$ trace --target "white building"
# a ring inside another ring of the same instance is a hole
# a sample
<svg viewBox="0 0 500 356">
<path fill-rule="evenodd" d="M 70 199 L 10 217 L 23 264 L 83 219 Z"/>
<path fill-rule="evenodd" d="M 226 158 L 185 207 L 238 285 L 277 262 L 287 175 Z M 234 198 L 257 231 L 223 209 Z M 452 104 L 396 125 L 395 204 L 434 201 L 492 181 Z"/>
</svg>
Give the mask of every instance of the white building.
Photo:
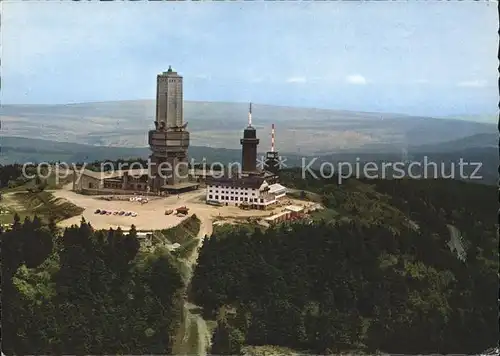
<svg viewBox="0 0 500 356">
<path fill-rule="evenodd" d="M 269 185 L 263 177 L 255 176 L 247 176 L 249 177 L 207 179 L 206 198 L 206 202 L 216 202 L 223 205 L 235 205 L 233 206 L 245 205 L 253 208 L 264 209 L 268 206 L 276 203 L 278 199 L 286 195 L 286 188 L 279 184 L 273 184 Z"/>
</svg>

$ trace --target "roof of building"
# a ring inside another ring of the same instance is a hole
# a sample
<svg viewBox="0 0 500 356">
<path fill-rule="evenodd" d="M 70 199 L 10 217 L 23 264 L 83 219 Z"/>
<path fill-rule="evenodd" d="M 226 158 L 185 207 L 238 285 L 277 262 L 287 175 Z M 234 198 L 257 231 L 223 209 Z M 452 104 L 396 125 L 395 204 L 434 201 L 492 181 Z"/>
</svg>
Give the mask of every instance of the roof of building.
<svg viewBox="0 0 500 356">
<path fill-rule="evenodd" d="M 163 75 L 172 76 L 178 76 L 176 71 L 173 70 L 171 66 L 170 65 L 167 71 L 163 71 L 162 73 Z"/>
<path fill-rule="evenodd" d="M 285 209 L 293 212 L 300 212 L 304 210 L 305 209 L 301 206 L 295 205 L 288 205 L 290 206 L 286 206 Z"/>
<path fill-rule="evenodd" d="M 278 183 L 273 184 L 269 185 L 269 191 L 270 193 L 274 193 L 282 191 L 286 191 L 286 187 Z"/>
<path fill-rule="evenodd" d="M 116 170 L 108 172 L 98 172 L 85 169 L 84 168 L 83 172 L 77 171 L 77 173 L 100 180 L 105 179 L 114 179 L 123 177 L 124 173 L 127 172 L 129 176 L 137 178 L 149 174 L 148 168 L 140 168 L 138 169 L 132 169 Z M 196 176 L 210 176 L 220 174 L 220 172 L 213 170 L 208 169 L 204 170 L 200 169 L 189 170 L 189 174 Z M 165 169 L 168 170 L 168 167 Z"/>
<path fill-rule="evenodd" d="M 114 170 L 109 172 L 96 172 L 86 169 L 81 172 L 77 171 L 77 174 L 80 174 L 97 179 L 106 179 L 122 177 L 126 171 L 130 177 L 138 177 L 149 174 L 148 169 L 139 168 L 139 169 Z"/>
<path fill-rule="evenodd" d="M 161 186 L 162 189 L 172 189 L 177 190 L 189 188 L 193 188 L 199 185 L 198 183 L 192 182 L 179 182 L 181 183 L 171 184 L 166 184 Z"/>
<path fill-rule="evenodd" d="M 207 185 L 215 185 L 227 187 L 233 187 L 250 188 L 255 189 L 260 188 L 265 181 L 264 177 L 260 176 L 244 176 L 242 177 L 229 177 L 217 178 L 207 177 L 206 182 Z"/>
<path fill-rule="evenodd" d="M 262 175 L 266 178 L 271 179 L 271 178 L 273 179 L 278 177 L 277 174 L 274 173 L 270 171 L 264 170 L 266 171 L 262 171 Z"/>
</svg>

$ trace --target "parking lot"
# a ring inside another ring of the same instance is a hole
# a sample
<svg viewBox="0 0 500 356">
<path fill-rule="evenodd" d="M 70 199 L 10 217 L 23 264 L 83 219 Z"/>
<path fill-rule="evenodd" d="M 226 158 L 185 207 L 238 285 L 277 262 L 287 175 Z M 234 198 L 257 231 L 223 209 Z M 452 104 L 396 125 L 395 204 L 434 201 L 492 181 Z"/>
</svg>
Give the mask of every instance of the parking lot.
<svg viewBox="0 0 500 356">
<path fill-rule="evenodd" d="M 283 205 L 302 202 L 285 198 L 281 206 L 277 206 L 272 210 L 263 211 L 259 210 L 245 210 L 232 206 L 215 207 L 204 203 L 205 190 L 200 190 L 162 198 L 148 199 L 147 203 L 121 198 L 123 200 L 105 200 L 101 197 L 81 195 L 70 190 L 71 186 L 65 186 L 64 188 L 53 192 L 54 196 L 63 198 L 85 209 L 82 215 L 76 216 L 58 223 L 63 227 L 79 224 L 82 216 L 95 228 L 102 229 L 116 228 L 129 229 L 133 223 L 138 230 L 157 230 L 172 227 L 180 223 L 186 217 L 176 216 L 175 209 L 184 206 L 189 209 L 188 215 L 195 214 L 204 222 L 226 217 L 233 218 L 264 217 L 282 210 Z M 98 209 L 112 212 L 109 214 L 95 213 Z M 165 210 L 175 210 L 171 215 L 165 215 Z M 132 211 L 136 216 L 124 214 Z M 123 212 L 125 213 L 120 215 L 113 212 Z"/>
<path fill-rule="evenodd" d="M 71 218 L 60 222 L 60 226 L 64 227 L 79 223 L 82 217 L 91 224 L 94 228 L 101 229 L 105 229 L 121 227 L 123 229 L 129 229 L 133 223 L 138 230 L 152 230 L 169 228 L 176 225 L 182 221 L 185 217 L 176 216 L 175 214 L 165 215 L 165 210 L 171 209 L 175 209 L 188 203 L 188 201 L 195 200 L 202 192 L 197 192 L 187 193 L 179 197 L 173 196 L 161 199 L 153 199 L 144 204 L 139 201 L 121 200 L 104 200 L 97 197 L 81 195 L 66 189 L 62 189 L 54 192 L 53 194 L 58 197 L 64 198 L 85 209 L 82 215 Z M 110 213 L 96 213 L 97 210 L 109 212 Z"/>
</svg>

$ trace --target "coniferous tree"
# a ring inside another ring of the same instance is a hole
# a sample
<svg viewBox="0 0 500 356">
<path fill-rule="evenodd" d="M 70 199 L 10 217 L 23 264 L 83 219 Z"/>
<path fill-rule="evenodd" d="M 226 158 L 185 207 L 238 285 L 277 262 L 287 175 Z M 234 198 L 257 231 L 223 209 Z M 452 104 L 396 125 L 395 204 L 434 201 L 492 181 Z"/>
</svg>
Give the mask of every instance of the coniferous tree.
<svg viewBox="0 0 500 356">
<path fill-rule="evenodd" d="M 212 339 L 211 354 L 216 355 L 242 355 L 242 347 L 245 341 L 244 334 L 239 330 L 231 327 L 227 324 L 226 320 L 219 320 L 216 328 L 213 334 Z"/>
<path fill-rule="evenodd" d="M 58 230 L 56 220 L 54 216 L 52 214 L 49 218 L 48 227 L 49 230 L 52 235 L 52 236 L 56 236 Z"/>
</svg>

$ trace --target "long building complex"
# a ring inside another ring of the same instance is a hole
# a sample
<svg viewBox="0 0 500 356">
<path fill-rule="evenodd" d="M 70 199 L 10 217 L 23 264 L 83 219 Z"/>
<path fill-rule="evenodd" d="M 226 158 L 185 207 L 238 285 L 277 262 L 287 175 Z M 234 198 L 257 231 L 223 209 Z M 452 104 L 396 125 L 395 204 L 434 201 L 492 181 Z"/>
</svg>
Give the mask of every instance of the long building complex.
<svg viewBox="0 0 500 356">
<path fill-rule="evenodd" d="M 224 205 L 247 206 L 250 208 L 264 209 L 276 203 L 278 200 L 286 195 L 286 188 L 278 183 L 270 184 L 266 181 L 264 177 L 254 176 L 246 176 L 248 177 L 228 178 L 208 178 L 207 183 L 206 194 L 207 202 L 217 202 Z"/>
</svg>

